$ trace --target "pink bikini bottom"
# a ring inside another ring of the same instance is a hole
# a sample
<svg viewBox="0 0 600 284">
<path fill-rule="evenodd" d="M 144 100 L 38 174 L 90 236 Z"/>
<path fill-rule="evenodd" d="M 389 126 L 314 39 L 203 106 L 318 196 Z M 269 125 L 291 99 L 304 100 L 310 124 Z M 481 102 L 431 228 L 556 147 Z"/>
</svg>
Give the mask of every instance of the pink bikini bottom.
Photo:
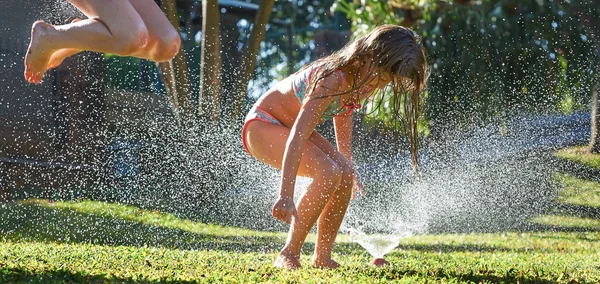
<svg viewBox="0 0 600 284">
<path fill-rule="evenodd" d="M 246 139 L 246 128 L 250 121 L 258 120 L 270 123 L 277 125 L 283 126 L 283 124 L 267 112 L 264 110 L 254 105 L 246 116 L 242 131 L 242 142 L 245 150 L 252 156 L 247 146 Z"/>
</svg>

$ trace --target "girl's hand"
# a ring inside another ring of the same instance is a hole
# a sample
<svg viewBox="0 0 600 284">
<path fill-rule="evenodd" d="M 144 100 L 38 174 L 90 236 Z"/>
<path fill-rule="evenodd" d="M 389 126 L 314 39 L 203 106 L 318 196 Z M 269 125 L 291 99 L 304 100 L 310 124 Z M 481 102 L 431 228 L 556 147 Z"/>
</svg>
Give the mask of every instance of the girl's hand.
<svg viewBox="0 0 600 284">
<path fill-rule="evenodd" d="M 362 184 L 358 179 L 356 172 L 353 175 L 353 186 L 351 198 L 354 199 L 356 198 L 356 191 L 358 190 L 361 195 L 364 196 L 364 188 Z"/>
<path fill-rule="evenodd" d="M 298 214 L 292 197 L 280 197 L 274 205 L 272 209 L 272 216 L 279 220 L 280 220 L 288 224 L 290 224 L 293 218 L 294 224 L 298 224 Z"/>
</svg>

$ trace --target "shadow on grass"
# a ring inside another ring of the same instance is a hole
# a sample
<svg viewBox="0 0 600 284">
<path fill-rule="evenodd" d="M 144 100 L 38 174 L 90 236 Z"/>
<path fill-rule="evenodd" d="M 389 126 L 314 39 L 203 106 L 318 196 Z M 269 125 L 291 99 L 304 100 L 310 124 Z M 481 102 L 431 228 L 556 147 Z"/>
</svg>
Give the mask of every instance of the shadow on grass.
<svg viewBox="0 0 600 284">
<path fill-rule="evenodd" d="M 538 223 L 528 223 L 524 228 L 518 231 L 525 232 L 551 232 L 574 233 L 596 232 L 600 232 L 600 228 L 596 228 L 577 226 L 572 226 L 550 225 Z"/>
<path fill-rule="evenodd" d="M 421 277 L 426 276 L 440 280 L 443 279 L 452 280 L 448 282 L 459 281 L 457 282 L 480 283 L 556 283 L 555 281 L 551 281 L 526 275 L 521 271 L 514 269 L 509 270 L 504 276 L 490 275 L 484 275 L 487 274 L 495 274 L 496 272 L 492 270 L 480 270 L 478 275 L 472 271 L 464 274 L 449 272 L 442 269 L 432 270 L 428 270 L 425 275 L 423 271 L 413 270 L 404 270 L 400 268 L 395 269 L 383 270 L 371 270 L 374 272 L 372 276 L 380 281 L 385 280 L 392 281 L 401 279 L 405 277 L 417 276 Z"/>
<path fill-rule="evenodd" d="M 575 177 L 582 179 L 591 180 L 591 181 L 600 182 L 600 171 L 584 164 L 563 158 L 558 157 L 556 156 L 552 156 L 552 161 L 555 166 L 556 164 L 556 170 L 567 172 L 571 174 Z"/>
<path fill-rule="evenodd" d="M 481 253 L 521 253 L 525 254 L 533 252 L 546 253 L 556 252 L 556 249 L 552 248 L 529 247 L 517 248 L 494 246 L 477 244 L 399 244 L 392 253 L 398 253 L 402 254 L 402 251 L 416 251 L 438 253 L 470 252 Z M 363 251 L 366 257 L 370 255 L 357 244 L 351 243 L 341 243 L 336 244 L 335 253 L 342 255 L 356 255 L 358 251 Z M 590 241 L 598 241 L 597 239 L 593 239 L 583 236 L 575 236 L 576 239 Z M 540 236 L 540 238 L 551 238 L 544 236 Z M 567 239 L 567 237 L 563 237 L 562 238 Z"/>
<path fill-rule="evenodd" d="M 77 212 L 69 209 L 57 208 L 49 208 L 35 203 L 15 204 L 0 207 L 0 235 L 9 240 L 31 240 L 43 242 L 79 243 L 118 246 L 118 245 L 139 247 L 146 246 L 169 248 L 203 250 L 224 250 L 234 252 L 273 252 L 282 246 L 284 240 L 278 237 L 264 236 L 226 236 L 215 234 L 191 232 L 185 230 L 146 224 L 117 217 L 113 217 Z"/>
<path fill-rule="evenodd" d="M 425 275 L 423 271 L 399 268 L 366 270 L 359 272 L 368 274 L 379 281 L 397 281 L 407 277 L 411 277 L 416 276 L 421 277 L 425 276 L 438 279 L 457 280 L 461 282 L 480 283 L 557 283 L 552 281 L 528 276 L 515 269 L 509 270 L 504 276 L 486 275 L 496 273 L 492 270 L 481 270 L 462 274 L 450 272 L 440 269 L 427 271 Z M 118 278 L 113 276 L 99 275 L 90 275 L 78 272 L 73 272 L 65 270 L 59 270 L 41 273 L 34 273 L 20 269 L 4 269 L 0 274 L 0 280 L 4 283 L 13 283 L 17 282 L 30 283 L 127 283 L 197 283 L 202 281 L 202 279 L 197 279 L 193 281 L 173 280 L 162 279 L 156 280 L 139 279 L 130 277 L 124 278 Z"/>
<path fill-rule="evenodd" d="M 433 244 L 429 245 L 423 244 L 400 244 L 393 250 L 412 250 L 437 253 L 439 252 L 443 253 L 456 252 L 483 252 L 487 253 L 492 252 L 532 252 L 531 248 L 516 249 L 512 248 L 488 246 L 484 245 L 460 244 L 456 245 L 440 244 Z M 361 248 L 359 245 L 345 243 L 343 244 L 339 244 L 336 248 L 336 253 L 343 255 L 351 255 L 356 254 L 356 250 Z M 532 250 L 543 252 L 550 252 L 554 250 L 544 249 L 536 248 Z M 364 253 L 368 256 L 368 253 Z"/>
<path fill-rule="evenodd" d="M 556 203 L 555 210 L 559 213 L 565 215 L 569 215 L 574 217 L 585 218 L 600 219 L 600 208 L 593 207 L 581 205 L 576 205 L 561 203 Z"/>
<path fill-rule="evenodd" d="M 90 275 L 78 272 L 74 272 L 66 270 L 58 270 L 41 273 L 33 273 L 30 271 L 19 269 L 4 269 L 0 271 L 0 282 L 5 283 L 138 283 L 142 282 L 145 283 L 198 283 L 198 280 L 194 281 L 170 280 L 162 280 L 151 281 L 144 279 L 130 278 L 120 278 L 112 276 L 100 275 Z"/>
</svg>

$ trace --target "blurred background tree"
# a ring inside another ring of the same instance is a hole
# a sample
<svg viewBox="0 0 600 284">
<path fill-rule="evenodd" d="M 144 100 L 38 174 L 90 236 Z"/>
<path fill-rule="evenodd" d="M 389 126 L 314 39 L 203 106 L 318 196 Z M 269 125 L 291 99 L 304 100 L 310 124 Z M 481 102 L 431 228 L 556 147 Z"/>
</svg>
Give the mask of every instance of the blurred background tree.
<svg viewBox="0 0 600 284">
<path fill-rule="evenodd" d="M 306 64 L 316 59 L 320 54 L 314 50 L 319 50 L 319 42 L 315 39 L 322 32 L 333 31 L 327 36 L 332 36 L 336 32 L 343 33 L 350 30 L 350 24 L 344 15 L 339 12 L 331 12 L 330 7 L 334 4 L 334 0 L 316 1 L 290 0 L 292 1 L 276 1 L 273 7 L 273 13 L 267 28 L 265 39 L 261 44 L 256 70 L 249 85 L 249 103 L 253 101 L 257 96 L 263 93 L 278 81 L 290 75 Z M 338 42 L 340 49 L 347 39 Z M 327 50 L 335 50 L 334 46 L 327 46 Z M 324 50 L 323 54 L 328 53 Z"/>
<path fill-rule="evenodd" d="M 235 50 L 246 66 L 236 66 L 220 72 L 217 63 L 208 64 L 214 71 L 207 72 L 206 76 L 219 75 L 213 78 L 230 78 L 219 83 L 221 95 L 211 98 L 218 113 L 213 113 L 211 117 L 230 117 L 235 124 L 258 96 L 277 82 L 319 56 L 317 38 L 320 32 L 328 30 L 343 31 L 351 28 L 355 36 L 366 32 L 378 24 L 390 23 L 412 27 L 421 35 L 429 56 L 432 72 L 426 100 L 428 105 L 422 127 L 426 133 L 431 126 L 434 135 L 438 125 L 453 126 L 482 125 L 494 121 L 503 121 L 517 113 L 568 113 L 586 108 L 591 101 L 596 79 L 598 58 L 595 44 L 598 13 L 596 0 L 574 2 L 538 0 L 525 2 L 513 0 L 454 1 L 410 0 L 380 1 L 371 0 L 359 1 L 313 1 L 291 0 L 264 5 L 265 10 L 273 11 L 269 17 L 262 17 L 263 26 L 264 40 L 260 41 L 253 35 L 254 15 L 238 20 L 235 27 L 237 38 L 221 45 L 236 43 Z M 186 87 L 176 92 L 171 92 L 173 82 L 169 81 L 170 70 L 161 68 L 163 85 L 159 86 L 172 93 L 185 94 L 171 99 L 176 109 L 190 104 L 181 96 L 187 96 L 192 105 L 202 109 L 200 89 L 200 60 L 202 34 L 200 10 L 201 0 L 171 1 L 164 0 L 160 2 L 171 19 L 178 18 L 184 41 L 184 46 L 180 56 L 187 60 L 173 63 L 173 79 Z M 109 72 L 124 72 L 137 68 L 124 59 L 122 68 L 108 68 Z M 367 118 L 366 122 L 374 124 L 385 119 L 385 113 L 380 113 L 375 117 Z M 212 38 L 221 40 L 232 35 L 219 33 Z M 217 52 L 230 57 L 230 49 Z M 221 7 L 219 12 L 225 15 L 231 11 Z M 220 30 L 229 30 L 221 23 Z M 116 64 L 113 59 L 108 59 L 109 64 Z M 129 86 L 132 80 L 122 80 Z M 177 70 L 188 70 L 187 74 L 181 73 Z"/>
<path fill-rule="evenodd" d="M 182 183 L 193 185 L 183 198 L 203 200 L 230 187 L 243 188 L 254 181 L 234 178 L 250 162 L 241 148 L 239 133 L 245 113 L 262 93 L 306 64 L 339 48 L 353 36 L 364 34 L 377 25 L 388 23 L 412 27 L 422 37 L 432 72 L 424 98 L 427 108 L 419 124 L 421 135 L 435 139 L 444 137 L 446 130 L 478 127 L 492 123 L 507 124 L 514 115 L 569 113 L 588 109 L 597 79 L 597 20 L 598 11 L 591 1 L 579 3 L 541 0 L 524 2 L 513 0 L 451 1 L 416 0 L 412 1 L 339 0 L 311 1 L 297 0 L 272 2 L 270 7 L 262 2 L 212 2 L 212 15 L 219 15 L 204 28 L 202 0 L 177 0 L 175 9 L 164 0 L 160 3 L 170 19 L 177 19 L 183 42 L 180 62 L 174 61 L 158 69 L 151 63 L 136 59 L 105 56 L 107 86 L 167 94 L 174 109 L 181 113 L 187 99 L 196 121 L 205 113 L 215 126 L 198 135 L 198 140 L 188 142 L 173 134 L 182 130 L 176 126 L 138 129 L 141 134 L 127 134 L 131 140 L 146 141 L 146 145 L 165 145 L 144 148 L 140 159 L 148 166 L 147 181 L 136 183 L 156 186 L 167 194 L 178 192 Z M 366 126 L 377 126 L 364 135 L 387 139 L 386 130 L 393 130 L 396 124 L 386 115 L 392 105 L 383 111 L 355 117 Z M 380 154 L 387 159 L 397 153 L 398 147 L 376 147 L 377 151 L 391 151 Z M 329 124 L 319 130 L 331 135 Z M 215 172 L 224 164 L 228 165 L 224 172 Z M 202 51 L 202 46 L 216 49 Z M 361 145 L 362 149 L 377 145 Z M 261 7 L 264 14 L 257 18 Z M 258 33 L 265 34 L 261 41 Z"/>
<path fill-rule="evenodd" d="M 570 113 L 587 108 L 597 76 L 597 54 L 590 33 L 581 17 L 581 11 L 598 16 L 597 6 L 589 1 L 572 2 L 548 1 L 485 0 L 481 1 L 378 1 L 374 0 L 352 1 L 339 0 L 336 8 L 351 18 L 353 30 L 359 35 L 378 25 L 388 23 L 412 27 L 422 38 L 430 59 L 431 69 L 425 117 L 433 135 L 451 125 L 455 127 L 483 125 L 493 121 L 505 121 L 516 114 Z"/>
</svg>

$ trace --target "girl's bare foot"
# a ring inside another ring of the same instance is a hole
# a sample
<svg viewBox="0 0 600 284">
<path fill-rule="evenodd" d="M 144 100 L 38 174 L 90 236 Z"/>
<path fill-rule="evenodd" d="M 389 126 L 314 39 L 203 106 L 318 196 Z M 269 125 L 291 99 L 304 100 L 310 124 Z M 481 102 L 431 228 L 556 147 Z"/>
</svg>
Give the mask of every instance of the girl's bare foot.
<svg viewBox="0 0 600 284">
<path fill-rule="evenodd" d="M 31 83 L 39 84 L 43 77 L 50 58 L 53 52 L 50 48 L 50 43 L 48 39 L 48 35 L 53 28 L 53 26 L 42 21 L 36 21 L 32 26 L 31 39 L 25 59 L 25 70 L 24 75 L 27 81 Z"/>
<path fill-rule="evenodd" d="M 52 54 L 47 65 L 47 70 L 55 68 L 62 64 L 65 58 L 75 54 L 81 51 L 82 50 L 71 48 L 64 48 L 58 50 Z M 81 21 L 81 19 L 77 18 L 70 23 L 75 23 Z"/>
<path fill-rule="evenodd" d="M 53 53 L 48 62 L 46 70 L 52 69 L 57 67 L 61 65 L 65 58 L 80 52 L 80 50 L 71 48 L 63 48 L 65 49 L 60 49 Z"/>
<path fill-rule="evenodd" d="M 313 258 L 311 262 L 312 265 L 319 268 L 323 268 L 334 269 L 339 267 L 340 266 L 337 262 L 330 258 L 321 260 Z"/>
<path fill-rule="evenodd" d="M 299 256 L 287 256 L 281 253 L 275 261 L 274 266 L 278 268 L 281 268 L 289 270 L 295 270 L 301 268 L 301 265 Z"/>
</svg>

